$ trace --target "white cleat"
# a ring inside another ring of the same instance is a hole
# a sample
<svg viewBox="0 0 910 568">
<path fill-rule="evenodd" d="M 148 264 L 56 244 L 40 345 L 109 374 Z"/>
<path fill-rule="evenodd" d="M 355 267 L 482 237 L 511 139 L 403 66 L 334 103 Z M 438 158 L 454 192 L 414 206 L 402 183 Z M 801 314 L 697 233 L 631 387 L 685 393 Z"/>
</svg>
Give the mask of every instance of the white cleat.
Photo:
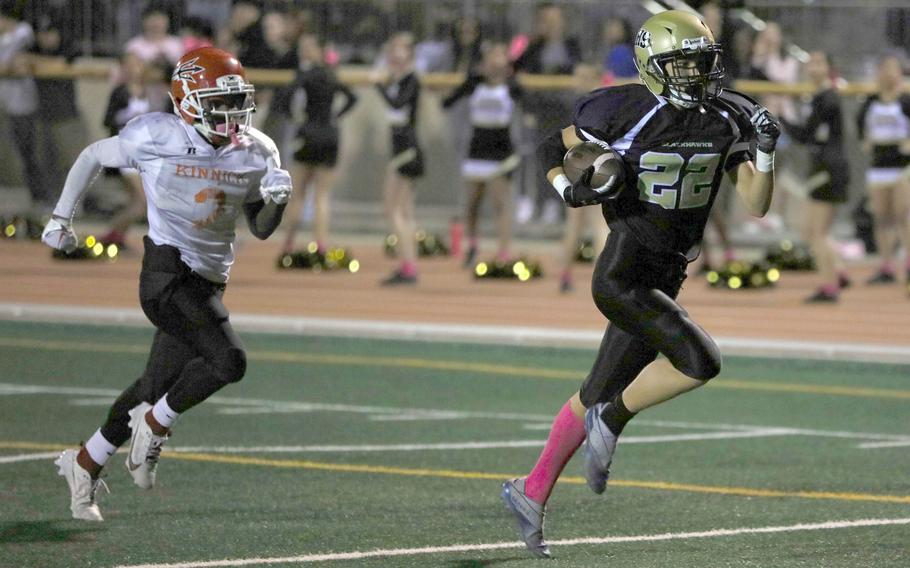
<svg viewBox="0 0 910 568">
<path fill-rule="evenodd" d="M 132 431 L 131 442 L 126 461 L 126 466 L 136 485 L 144 489 L 149 489 L 154 486 L 156 478 L 156 472 L 162 446 L 169 436 L 159 436 L 154 434 L 144 418 L 152 405 L 146 403 L 142 403 L 129 412 L 131 419 L 129 424 Z"/>
<path fill-rule="evenodd" d="M 59 457 L 54 463 L 58 468 L 58 474 L 65 478 L 70 489 L 72 518 L 99 522 L 104 520 L 96 501 L 97 492 L 100 487 L 109 492 L 106 484 L 100 478 L 93 480 L 88 472 L 77 463 L 76 458 L 79 450 L 67 449 L 61 453 Z"/>
</svg>

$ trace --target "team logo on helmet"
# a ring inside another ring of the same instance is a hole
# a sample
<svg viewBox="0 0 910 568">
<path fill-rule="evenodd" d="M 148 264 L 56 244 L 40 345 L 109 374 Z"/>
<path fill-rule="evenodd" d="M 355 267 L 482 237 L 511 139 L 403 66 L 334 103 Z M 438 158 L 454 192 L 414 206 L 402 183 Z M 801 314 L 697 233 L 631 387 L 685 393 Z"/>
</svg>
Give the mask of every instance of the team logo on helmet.
<svg viewBox="0 0 910 568">
<path fill-rule="evenodd" d="M 651 33 L 643 28 L 638 31 L 638 33 L 635 40 L 637 47 L 644 49 L 649 48 L 652 44 Z"/>
<path fill-rule="evenodd" d="M 196 75 L 206 70 L 203 67 L 197 64 L 199 58 L 197 57 L 180 64 L 174 71 L 172 75 L 172 81 L 182 80 L 188 82 L 196 83 L 195 76 Z"/>
</svg>

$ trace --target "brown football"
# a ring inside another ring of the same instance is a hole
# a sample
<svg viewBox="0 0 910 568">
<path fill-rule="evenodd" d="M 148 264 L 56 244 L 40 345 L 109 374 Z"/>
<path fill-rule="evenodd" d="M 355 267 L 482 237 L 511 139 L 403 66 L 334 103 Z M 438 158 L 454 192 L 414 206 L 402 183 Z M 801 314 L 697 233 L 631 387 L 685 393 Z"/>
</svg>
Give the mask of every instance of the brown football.
<svg viewBox="0 0 910 568">
<path fill-rule="evenodd" d="M 621 157 L 611 149 L 607 149 L 594 142 L 584 142 L 569 149 L 564 157 L 563 166 L 565 174 L 570 182 L 575 183 L 591 165 L 596 165 L 590 185 L 593 189 L 602 186 L 614 175 L 619 177 L 619 182 L 623 180 L 624 171 Z"/>
</svg>

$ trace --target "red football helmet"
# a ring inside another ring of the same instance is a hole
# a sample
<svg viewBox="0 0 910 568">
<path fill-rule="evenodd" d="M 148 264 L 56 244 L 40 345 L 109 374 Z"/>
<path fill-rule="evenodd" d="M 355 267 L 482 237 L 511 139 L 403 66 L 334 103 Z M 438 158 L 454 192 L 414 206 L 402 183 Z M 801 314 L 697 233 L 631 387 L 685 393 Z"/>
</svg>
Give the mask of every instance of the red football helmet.
<svg viewBox="0 0 910 568">
<path fill-rule="evenodd" d="M 242 134 L 250 127 L 251 115 L 255 109 L 254 96 L 254 86 L 246 81 L 245 71 L 239 61 L 228 52 L 212 47 L 204 47 L 185 53 L 177 63 L 172 76 L 170 94 L 176 114 L 192 125 L 209 141 L 217 138 L 228 139 L 234 135 Z"/>
</svg>

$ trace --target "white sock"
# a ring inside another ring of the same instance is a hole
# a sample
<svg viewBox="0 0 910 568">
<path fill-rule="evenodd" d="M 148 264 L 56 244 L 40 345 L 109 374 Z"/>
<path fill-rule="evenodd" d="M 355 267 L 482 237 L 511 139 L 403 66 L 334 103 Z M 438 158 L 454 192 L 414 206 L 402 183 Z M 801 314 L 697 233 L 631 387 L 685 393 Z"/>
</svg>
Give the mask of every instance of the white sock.
<svg viewBox="0 0 910 568">
<path fill-rule="evenodd" d="M 167 404 L 166 395 L 156 402 L 152 409 L 153 416 L 160 425 L 166 428 L 170 428 L 180 415 Z"/>
<path fill-rule="evenodd" d="M 101 466 L 105 465 L 106 461 L 116 452 L 117 448 L 113 445 L 104 437 L 99 428 L 85 444 L 84 446 L 94 462 Z"/>
</svg>

